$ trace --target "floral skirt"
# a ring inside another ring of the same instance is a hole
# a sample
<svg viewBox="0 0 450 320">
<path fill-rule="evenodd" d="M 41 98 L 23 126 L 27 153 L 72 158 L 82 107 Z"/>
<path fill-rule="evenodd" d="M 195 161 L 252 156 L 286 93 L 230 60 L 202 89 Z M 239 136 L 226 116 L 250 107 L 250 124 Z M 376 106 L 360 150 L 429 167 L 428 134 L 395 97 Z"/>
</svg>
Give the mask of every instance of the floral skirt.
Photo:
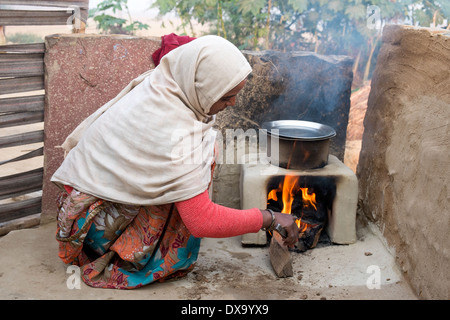
<svg viewBox="0 0 450 320">
<path fill-rule="evenodd" d="M 192 236 L 184 224 L 174 204 L 151 206 L 140 206 L 119 204 L 100 199 L 73 189 L 71 192 L 61 192 L 58 197 L 58 221 L 56 237 L 59 243 L 59 256 L 64 263 L 76 265 L 81 268 L 81 277 L 86 284 L 93 287 L 125 289 L 138 288 L 156 281 L 162 281 L 173 278 L 184 276 L 193 269 L 198 256 L 201 239 Z"/>
</svg>

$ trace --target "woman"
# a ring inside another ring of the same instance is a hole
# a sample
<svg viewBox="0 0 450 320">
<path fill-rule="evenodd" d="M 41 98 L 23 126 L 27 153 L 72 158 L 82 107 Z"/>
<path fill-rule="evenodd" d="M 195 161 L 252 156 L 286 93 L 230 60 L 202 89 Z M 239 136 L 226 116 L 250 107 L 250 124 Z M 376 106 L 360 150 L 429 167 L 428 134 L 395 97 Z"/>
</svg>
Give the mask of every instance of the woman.
<svg viewBox="0 0 450 320">
<path fill-rule="evenodd" d="M 65 160 L 51 179 L 63 190 L 59 196 L 57 238 L 59 245 L 59 256 L 66 263 L 80 265 L 83 282 L 94 287 L 128 289 L 140 287 L 153 282 L 186 275 L 195 265 L 202 237 L 229 237 L 271 228 L 278 223 L 288 231 L 286 245 L 292 245 L 298 240 L 298 229 L 291 216 L 258 209 L 238 210 L 216 205 L 209 199 L 208 190 L 214 165 L 214 115 L 229 106 L 234 105 L 237 94 L 244 86 L 251 67 L 238 49 L 228 41 L 216 36 L 204 36 L 175 49 L 163 57 L 157 67 L 133 80 L 120 94 L 89 117 L 68 137 L 63 146 L 66 152 Z"/>
</svg>

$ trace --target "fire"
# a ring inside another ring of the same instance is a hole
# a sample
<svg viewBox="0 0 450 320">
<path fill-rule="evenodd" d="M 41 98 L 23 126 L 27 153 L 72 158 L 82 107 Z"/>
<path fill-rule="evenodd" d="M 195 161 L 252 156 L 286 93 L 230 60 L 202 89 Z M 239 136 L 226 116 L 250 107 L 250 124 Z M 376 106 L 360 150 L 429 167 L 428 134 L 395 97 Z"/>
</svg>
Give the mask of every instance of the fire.
<svg viewBox="0 0 450 320">
<path fill-rule="evenodd" d="M 297 218 L 296 223 L 299 229 L 299 232 L 300 234 L 303 233 L 308 229 L 309 226 L 310 225 L 304 222 L 300 220 L 302 219 L 298 219 Z"/>
<path fill-rule="evenodd" d="M 268 200 L 271 200 L 278 201 L 278 198 L 276 192 L 277 194 L 277 189 L 273 189 L 269 192 L 268 196 Z"/>
<path fill-rule="evenodd" d="M 292 176 L 286 175 L 284 181 L 282 191 L 282 196 L 283 208 L 281 212 L 284 213 L 291 213 L 292 204 L 294 199 L 295 193 L 296 193 L 294 189 L 295 186 L 297 181 L 298 181 L 298 177 L 294 176 Z"/>
<path fill-rule="evenodd" d="M 302 192 L 302 198 L 308 207 L 310 205 L 314 207 L 315 210 L 317 210 L 316 201 L 316 195 L 315 193 L 309 194 L 308 192 L 308 188 L 300 188 Z"/>
<path fill-rule="evenodd" d="M 313 207 L 317 212 L 316 199 L 316 194 L 310 190 L 306 187 L 300 187 L 298 183 L 300 176 L 286 175 L 283 182 L 281 182 L 278 188 L 270 190 L 267 199 L 270 200 L 278 201 L 277 193 L 281 192 L 281 196 L 283 207 L 281 211 L 282 213 L 291 214 L 292 212 L 292 204 L 295 197 L 301 193 L 304 207 Z M 307 223 L 301 221 L 301 218 L 295 220 L 302 234 L 304 232 L 310 227 Z"/>
</svg>

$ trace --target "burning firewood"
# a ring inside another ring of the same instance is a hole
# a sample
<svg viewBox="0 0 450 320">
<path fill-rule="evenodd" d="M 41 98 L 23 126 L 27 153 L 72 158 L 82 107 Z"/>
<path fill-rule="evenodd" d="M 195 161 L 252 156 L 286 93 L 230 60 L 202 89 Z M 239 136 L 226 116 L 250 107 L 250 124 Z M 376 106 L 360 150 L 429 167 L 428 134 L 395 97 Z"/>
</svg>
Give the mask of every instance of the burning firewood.
<svg viewBox="0 0 450 320">
<path fill-rule="evenodd" d="M 268 188 L 267 203 L 267 208 L 284 213 L 296 216 L 296 222 L 300 232 L 298 242 L 292 250 L 296 252 L 304 252 L 315 247 L 319 241 L 321 233 L 327 222 L 329 213 L 329 208 L 334 197 L 333 183 L 328 179 L 317 179 L 310 181 L 299 176 L 288 175 L 286 176 L 278 177 L 272 181 Z"/>
</svg>

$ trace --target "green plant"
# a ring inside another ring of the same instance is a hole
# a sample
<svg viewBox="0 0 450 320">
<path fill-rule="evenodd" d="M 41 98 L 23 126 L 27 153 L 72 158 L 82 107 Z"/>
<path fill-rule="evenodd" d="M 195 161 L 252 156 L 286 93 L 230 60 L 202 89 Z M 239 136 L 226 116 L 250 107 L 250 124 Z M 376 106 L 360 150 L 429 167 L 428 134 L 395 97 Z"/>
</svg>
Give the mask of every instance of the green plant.
<svg viewBox="0 0 450 320">
<path fill-rule="evenodd" d="M 154 0 L 153 7 L 158 8 L 161 15 L 174 11 L 181 19 L 184 32 L 188 34 L 186 27 L 191 26 L 193 21 L 210 26 L 209 33 L 225 37 L 241 49 L 260 50 L 268 49 L 284 51 L 303 50 L 313 51 L 322 54 L 336 54 L 352 56 L 355 60 L 353 72 L 356 79 L 369 80 L 371 75 L 381 43 L 381 26 L 390 23 L 403 23 L 428 27 L 432 23 L 438 25 L 450 20 L 450 2 L 445 0 L 292 0 Z M 368 28 L 369 7 L 377 7 L 379 14 L 379 28 Z M 191 36 L 195 35 L 191 27 Z"/>
<path fill-rule="evenodd" d="M 89 17 L 92 17 L 97 24 L 97 28 L 103 33 L 116 34 L 135 34 L 137 30 L 148 29 L 148 25 L 138 21 L 134 21 L 131 15 L 127 4 L 128 0 L 104 0 L 98 4 L 97 8 L 91 9 L 89 12 Z M 121 18 L 108 14 L 111 10 L 113 14 L 122 12 L 127 15 L 128 19 Z"/>
</svg>

